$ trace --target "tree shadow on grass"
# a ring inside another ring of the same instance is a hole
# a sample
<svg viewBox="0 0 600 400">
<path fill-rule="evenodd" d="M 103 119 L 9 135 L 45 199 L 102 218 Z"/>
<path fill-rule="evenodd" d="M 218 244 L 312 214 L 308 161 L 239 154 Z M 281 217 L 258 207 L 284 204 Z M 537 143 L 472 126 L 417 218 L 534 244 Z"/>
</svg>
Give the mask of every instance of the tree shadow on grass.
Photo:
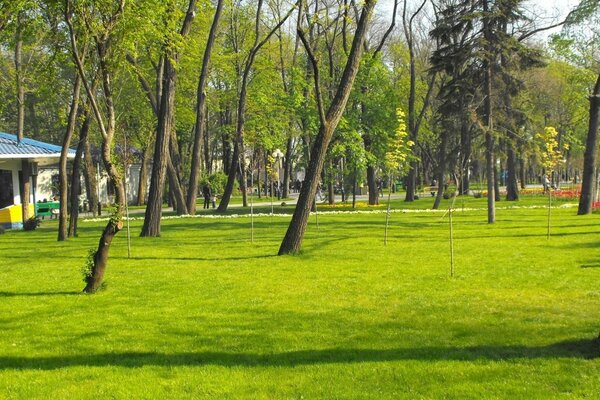
<svg viewBox="0 0 600 400">
<path fill-rule="evenodd" d="M 370 362 L 425 361 L 499 361 L 566 358 L 593 359 L 600 357 L 600 353 L 597 342 L 581 339 L 576 339 L 543 346 L 516 345 L 512 346 L 485 345 L 469 347 L 430 347 L 387 349 L 342 349 L 306 350 L 267 354 L 214 352 L 195 352 L 170 354 L 154 352 L 133 352 L 47 357 L 0 357 L 0 370 L 15 369 L 32 369 L 49 370 L 72 367 L 101 367 L 108 366 L 115 367 L 137 368 L 145 366 L 196 366 L 213 365 L 229 367 L 293 367 L 305 365 L 336 364 L 348 364 Z"/>
<path fill-rule="evenodd" d="M 142 256 L 126 257 L 128 256 L 112 256 L 111 258 L 117 259 L 138 260 L 168 260 L 191 261 L 216 261 L 247 260 L 258 259 L 273 258 L 278 256 L 275 254 L 267 254 L 265 255 L 258 255 L 222 257 L 181 257 L 159 256 L 146 257 Z"/>
<path fill-rule="evenodd" d="M 0 291 L 0 297 L 34 297 L 57 296 L 65 296 L 76 295 L 80 295 L 83 293 L 80 291 L 65 291 L 43 292 L 12 292 Z"/>
<path fill-rule="evenodd" d="M 595 262 L 597 263 L 590 263 L 581 265 L 581 268 L 587 269 L 590 268 L 600 268 L 600 262 Z"/>
</svg>

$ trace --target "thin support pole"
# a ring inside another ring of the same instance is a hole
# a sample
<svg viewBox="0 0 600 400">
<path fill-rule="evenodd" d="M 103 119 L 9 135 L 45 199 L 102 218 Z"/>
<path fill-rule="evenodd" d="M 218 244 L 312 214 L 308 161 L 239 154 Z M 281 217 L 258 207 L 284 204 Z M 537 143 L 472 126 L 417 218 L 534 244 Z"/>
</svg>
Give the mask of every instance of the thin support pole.
<svg viewBox="0 0 600 400">
<path fill-rule="evenodd" d="M 388 226 L 390 217 L 391 201 L 391 189 L 392 175 L 389 176 L 388 187 L 388 195 L 387 208 L 385 226 L 384 241 L 384 245 L 387 245 L 388 231 Z"/>
<path fill-rule="evenodd" d="M 251 242 L 254 242 L 254 223 L 253 204 L 253 171 L 251 167 L 251 191 L 250 195 L 251 215 Z M 260 186 L 259 189 L 260 191 Z"/>
<path fill-rule="evenodd" d="M 548 214 L 547 233 L 547 237 L 548 241 L 550 239 L 551 219 L 551 203 L 552 197 L 551 190 L 549 190 L 548 193 L 548 200 L 549 198 L 548 207 Z"/>
<path fill-rule="evenodd" d="M 450 253 L 450 276 L 453 277 L 454 275 L 454 257 L 453 236 L 453 218 L 452 220 L 453 211 L 452 206 L 451 206 L 448 213 L 449 217 L 449 231 Z"/>
</svg>

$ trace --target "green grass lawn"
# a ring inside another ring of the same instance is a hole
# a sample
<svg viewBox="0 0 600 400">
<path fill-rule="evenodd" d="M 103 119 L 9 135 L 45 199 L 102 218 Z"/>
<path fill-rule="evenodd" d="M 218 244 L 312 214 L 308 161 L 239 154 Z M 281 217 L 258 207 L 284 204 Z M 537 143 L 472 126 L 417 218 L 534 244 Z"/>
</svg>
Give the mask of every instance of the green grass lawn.
<svg viewBox="0 0 600 400">
<path fill-rule="evenodd" d="M 111 250 L 105 290 L 94 295 L 79 294 L 84 285 L 80 271 L 89 248 L 96 245 L 103 222 L 82 222 L 78 239 L 56 243 L 56 221 L 47 221 L 35 232 L 8 232 L 0 236 L 0 399 L 128 399 L 135 398 L 158 399 L 401 399 L 497 399 L 600 398 L 600 352 L 592 341 L 600 329 L 600 215 L 576 216 L 576 208 L 554 208 L 551 240 L 546 240 L 546 212 L 543 208 L 499 208 L 496 225 L 487 225 L 485 209 L 485 199 L 468 199 L 466 211 L 454 213 L 455 277 L 449 277 L 448 224 L 442 213 L 412 212 L 392 214 L 388 246 L 383 245 L 384 214 L 324 214 L 311 218 L 301 255 L 275 257 L 290 216 L 259 217 L 255 221 L 255 243 L 250 243 L 250 219 L 246 217 L 216 219 L 204 218 L 164 220 L 161 238 L 138 238 L 142 220 L 132 221 L 132 255 L 127 259 L 126 232 L 119 233 Z M 543 204 L 544 198 L 519 202 L 520 206 Z"/>
</svg>

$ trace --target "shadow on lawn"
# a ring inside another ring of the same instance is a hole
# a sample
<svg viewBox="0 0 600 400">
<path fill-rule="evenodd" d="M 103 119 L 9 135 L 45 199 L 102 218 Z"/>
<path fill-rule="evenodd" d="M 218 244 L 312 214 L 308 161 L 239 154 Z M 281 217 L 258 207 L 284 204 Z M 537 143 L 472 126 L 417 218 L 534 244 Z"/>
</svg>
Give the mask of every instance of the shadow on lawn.
<svg viewBox="0 0 600 400">
<path fill-rule="evenodd" d="M 580 339 L 561 342 L 544 346 L 501 346 L 485 345 L 461 348 L 455 347 L 429 347 L 376 350 L 368 349 L 341 349 L 309 350 L 267 354 L 212 352 L 182 353 L 169 354 L 153 352 L 135 352 L 29 358 L 23 357 L 0 357 L 0 369 L 36 369 L 49 370 L 62 368 L 83 366 L 90 367 L 101 367 L 105 366 L 135 368 L 149 365 L 154 366 L 192 366 L 215 365 L 229 367 L 293 367 L 303 365 L 334 364 L 338 363 L 389 362 L 409 360 L 424 361 L 500 361 L 526 359 L 577 358 L 592 359 L 600 357 L 600 353 L 597 342 Z"/>
<path fill-rule="evenodd" d="M 76 295 L 80 295 L 83 293 L 80 291 L 66 291 L 44 292 L 8 292 L 0 291 L 0 298 L 5 297 L 36 297 L 53 296 Z"/>
<path fill-rule="evenodd" d="M 265 255 L 256 255 L 242 256 L 220 257 L 181 257 L 159 256 L 150 257 L 138 256 L 129 257 L 125 256 L 112 256 L 112 258 L 117 259 L 142 260 L 168 260 L 191 261 L 218 261 L 241 260 L 245 260 L 260 259 L 277 257 L 277 254 L 269 254 Z"/>
</svg>

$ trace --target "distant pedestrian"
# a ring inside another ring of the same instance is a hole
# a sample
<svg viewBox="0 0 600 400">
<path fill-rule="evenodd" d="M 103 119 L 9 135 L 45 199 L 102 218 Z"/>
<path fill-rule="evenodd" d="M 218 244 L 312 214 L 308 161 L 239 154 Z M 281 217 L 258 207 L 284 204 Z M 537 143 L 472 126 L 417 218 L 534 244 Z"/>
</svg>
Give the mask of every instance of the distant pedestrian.
<svg viewBox="0 0 600 400">
<path fill-rule="evenodd" d="M 210 207 L 212 195 L 212 191 L 209 183 L 205 183 L 202 188 L 202 193 L 204 200 L 203 208 L 205 209 L 209 209 Z"/>
<path fill-rule="evenodd" d="M 546 174 L 543 174 L 542 176 L 542 180 L 543 192 L 546 193 L 548 192 L 549 188 L 550 182 Z"/>
</svg>

